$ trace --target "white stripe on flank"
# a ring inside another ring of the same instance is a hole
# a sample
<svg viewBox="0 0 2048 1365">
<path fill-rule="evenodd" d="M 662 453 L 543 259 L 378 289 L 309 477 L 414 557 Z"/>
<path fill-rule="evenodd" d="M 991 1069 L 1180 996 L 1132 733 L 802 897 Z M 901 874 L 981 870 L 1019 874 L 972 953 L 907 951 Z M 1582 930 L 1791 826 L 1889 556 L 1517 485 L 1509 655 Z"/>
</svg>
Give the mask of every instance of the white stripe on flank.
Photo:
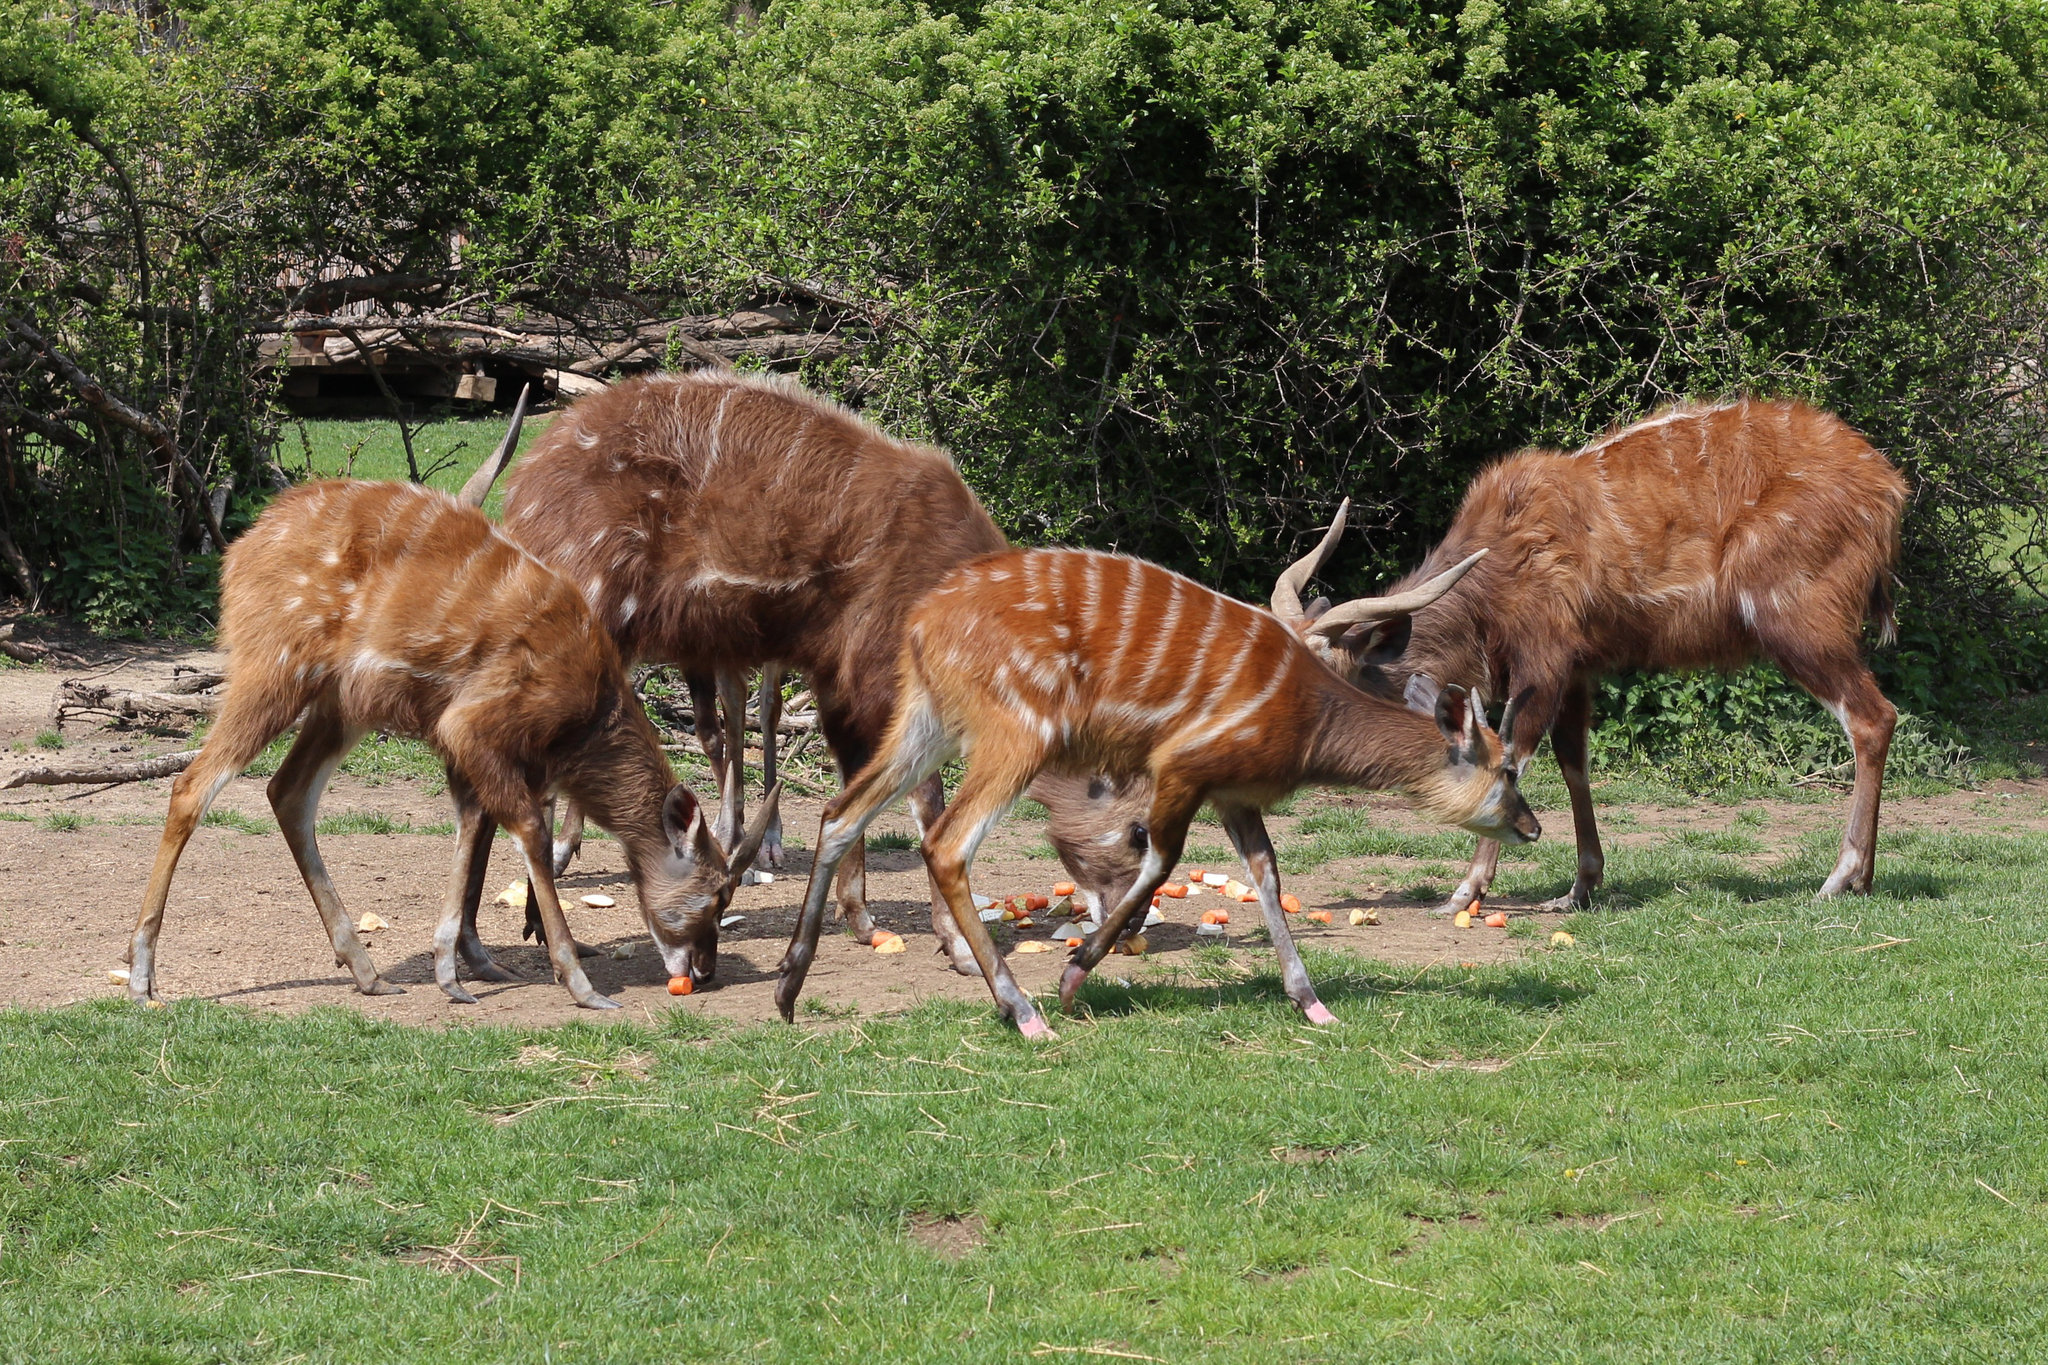
<svg viewBox="0 0 2048 1365">
<path fill-rule="evenodd" d="M 721 437 L 727 406 L 738 391 L 737 387 L 730 387 L 722 394 L 714 415 L 709 438 L 709 445 L 704 468 L 704 475 L 707 482 L 721 455 Z"/>
</svg>

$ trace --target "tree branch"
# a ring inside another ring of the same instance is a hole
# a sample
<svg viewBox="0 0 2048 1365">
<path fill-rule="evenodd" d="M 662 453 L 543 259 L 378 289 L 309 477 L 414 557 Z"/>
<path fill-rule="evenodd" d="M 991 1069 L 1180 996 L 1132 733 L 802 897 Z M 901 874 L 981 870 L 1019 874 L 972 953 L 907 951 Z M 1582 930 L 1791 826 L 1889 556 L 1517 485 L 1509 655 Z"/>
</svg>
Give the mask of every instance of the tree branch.
<svg viewBox="0 0 2048 1365">
<path fill-rule="evenodd" d="M 214 514 L 204 479 L 180 449 L 173 433 L 164 424 L 111 395 L 87 373 L 31 325 L 18 319 L 9 321 L 9 330 L 42 353 L 53 372 L 70 385 L 85 403 L 111 421 L 135 431 L 149 441 L 191 485 L 202 516 L 216 544 L 224 550 L 228 543 L 218 518 Z"/>
</svg>

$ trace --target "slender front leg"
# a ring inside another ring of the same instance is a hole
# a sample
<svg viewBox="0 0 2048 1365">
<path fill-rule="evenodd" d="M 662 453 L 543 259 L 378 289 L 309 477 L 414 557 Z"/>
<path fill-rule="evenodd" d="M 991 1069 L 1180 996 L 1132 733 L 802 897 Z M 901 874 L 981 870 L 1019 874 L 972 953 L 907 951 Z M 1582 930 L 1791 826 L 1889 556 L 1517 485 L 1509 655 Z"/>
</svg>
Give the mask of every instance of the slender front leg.
<svg viewBox="0 0 2048 1365">
<path fill-rule="evenodd" d="M 553 844 L 553 873 L 558 878 L 566 874 L 569 866 L 580 850 L 584 832 L 585 818 L 581 809 L 572 799 L 564 798 L 558 801 L 552 796 L 549 802 L 549 818 L 552 825 L 554 808 L 559 804 L 560 818 Z"/>
<path fill-rule="evenodd" d="M 1549 911 L 1568 911 L 1590 907 L 1592 893 L 1604 880 L 1604 855 L 1598 834 L 1588 772 L 1588 738 L 1591 714 L 1591 679 L 1581 679 L 1567 691 L 1551 731 L 1552 748 L 1570 797 L 1578 852 L 1577 870 L 1572 886 L 1565 895 L 1543 903 L 1539 908 Z"/>
<path fill-rule="evenodd" d="M 779 733 L 782 703 L 781 691 L 785 672 L 779 663 L 764 664 L 757 706 L 762 736 L 763 792 L 773 790 L 777 780 Z M 771 869 L 783 866 L 783 841 L 779 805 L 771 819 L 760 848 L 760 856 Z"/>
<path fill-rule="evenodd" d="M 617 1009 L 619 1003 L 595 991 L 581 965 L 578 951 L 562 911 L 552 873 L 549 832 L 541 814 L 542 797 L 535 792 L 525 810 L 504 821 L 524 852 L 530 881 L 529 908 L 536 910 L 557 976 L 580 1006 L 596 1009 Z"/>
<path fill-rule="evenodd" d="M 266 790 L 281 830 L 329 934 L 337 964 L 350 970 L 359 991 L 367 995 L 403 994 L 403 989 L 381 978 L 357 936 L 321 858 L 315 834 L 318 801 L 332 773 L 362 734 L 347 731 L 331 710 L 318 705 L 307 712 L 297 739 Z"/>
<path fill-rule="evenodd" d="M 723 734 L 718 717 L 717 694 L 713 679 L 697 674 L 685 674 L 685 682 L 691 698 L 695 736 L 712 770 L 715 782 L 723 792 L 727 759 Z"/>
<path fill-rule="evenodd" d="M 967 938 L 961 931 L 953 911 L 927 860 L 926 865 L 932 896 L 931 923 L 942 953 L 946 955 L 953 970 L 963 975 L 971 976 L 980 973 L 980 965 Z M 911 793 L 910 802 L 913 816 L 918 825 L 922 843 L 929 840 L 931 831 L 945 812 L 943 779 L 935 773 Z M 978 911 L 974 919 L 980 923 Z"/>
<path fill-rule="evenodd" d="M 1227 835 L 1246 866 L 1259 897 L 1269 935 L 1281 966 L 1286 993 L 1312 1024 L 1326 1025 L 1338 1022 L 1317 996 L 1293 941 L 1281 902 L 1275 855 L 1260 812 L 1249 806 L 1218 809 Z"/>
<path fill-rule="evenodd" d="M 1572 684 L 1568 679 L 1545 675 L 1529 679 L 1514 675 L 1506 692 L 1510 696 L 1525 687 L 1530 695 L 1518 709 L 1511 738 L 1505 750 L 1505 762 L 1524 770 L 1556 718 L 1561 701 Z M 1477 841 L 1474 858 L 1467 875 L 1445 903 L 1430 912 L 1437 916 L 1451 916 L 1483 900 L 1497 874 L 1501 846 L 1498 840 L 1482 838 Z"/>
<path fill-rule="evenodd" d="M 445 994 L 459 1003 L 476 1003 L 476 997 L 458 983 L 456 961 L 458 950 L 477 978 L 494 981 L 516 981 L 522 979 L 497 964 L 482 944 L 474 927 L 488 870 L 488 859 L 497 824 L 484 811 L 466 781 L 451 768 L 447 771 L 448 789 L 457 809 L 458 823 L 455 852 L 447 896 L 434 940 L 435 979 Z"/>
<path fill-rule="evenodd" d="M 744 827 L 744 806 L 747 696 L 745 673 L 727 668 L 717 675 L 718 696 L 724 713 L 726 764 L 721 795 L 721 807 L 714 831 L 722 847 L 729 850 L 737 846 Z"/>
</svg>

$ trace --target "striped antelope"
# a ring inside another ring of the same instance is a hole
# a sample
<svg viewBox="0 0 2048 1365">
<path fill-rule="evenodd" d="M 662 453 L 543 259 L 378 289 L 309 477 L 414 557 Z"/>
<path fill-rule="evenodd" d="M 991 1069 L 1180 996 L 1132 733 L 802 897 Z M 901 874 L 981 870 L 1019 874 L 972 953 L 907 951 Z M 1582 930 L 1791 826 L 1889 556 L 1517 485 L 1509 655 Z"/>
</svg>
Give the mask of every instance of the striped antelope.
<svg viewBox="0 0 2048 1365">
<path fill-rule="evenodd" d="M 582 587 L 593 611 L 627 657 L 676 664 L 690 677 L 707 751 L 717 742 L 705 685 L 714 679 L 726 713 L 725 831 L 737 826 L 743 765 L 743 680 L 753 667 L 797 669 L 813 689 L 823 738 L 847 777 L 868 764 L 896 709 L 896 662 L 910 608 L 956 564 L 1007 547 L 1004 538 L 943 450 L 894 439 L 838 404 L 778 376 L 704 370 L 626 381 L 567 408 L 513 470 L 505 501 L 505 529 Z M 862 853 L 856 848 L 839 867 L 838 910 L 859 942 L 870 942 L 876 928 L 866 906 Z M 955 969 L 972 975 L 977 962 L 935 890 L 931 923 Z M 920 829 L 928 828 L 944 808 L 943 788 L 935 773 L 910 796 Z M 1069 828 L 1086 828 L 1091 812 L 1051 790 L 1043 798 Z M 763 735 L 772 733 L 772 687 L 763 687 Z M 562 865 L 577 818 L 565 811 Z"/>
<path fill-rule="evenodd" d="M 953 802 L 925 834 L 927 865 L 1003 1012 L 1029 1037 L 1050 1031 L 997 952 L 971 901 L 967 872 L 981 839 L 1041 770 L 1145 776 L 1152 782 L 1147 849 L 1136 880 L 1070 962 L 1060 986 L 1064 1005 L 1180 858 L 1189 822 L 1205 801 L 1213 804 L 1257 891 L 1290 997 L 1312 1022 L 1330 1023 L 1289 937 L 1262 811 L 1304 783 L 1330 783 L 1405 790 L 1431 815 L 1489 837 L 1522 843 L 1540 835 L 1498 737 L 1461 687 L 1418 698 L 1422 711 L 1361 692 L 1328 668 L 1278 618 L 1128 557 L 1080 550 L 1027 550 L 983 556 L 951 572 L 912 612 L 903 638 L 897 713 L 877 756 L 826 809 L 803 912 L 782 966 L 776 1002 L 789 1020 L 813 955 L 832 872 L 877 815 L 959 754 L 969 763 Z M 1468 561 L 1415 590 L 1370 605 L 1375 619 L 1402 619 L 1445 593 L 1472 564 Z M 1216 642 L 1192 659 L 1182 641 Z M 1512 703 L 1501 728 L 1512 736 Z"/>
<path fill-rule="evenodd" d="M 1342 511 L 1319 548 L 1282 575 L 1272 598 L 1273 612 L 1305 635 L 1337 671 L 1374 695 L 1393 697 L 1443 679 L 1490 692 L 1530 691 L 1509 754 L 1519 771 L 1548 732 L 1569 792 L 1579 852 L 1575 881 L 1545 909 L 1586 907 L 1605 870 L 1586 773 L 1592 686 L 1603 674 L 1624 668 L 1729 669 L 1766 657 L 1819 700 L 1842 725 L 1854 748 L 1855 785 L 1838 861 L 1820 897 L 1871 889 L 1882 777 L 1896 715 L 1862 656 L 1860 637 L 1867 620 L 1885 642 L 1894 632 L 1889 583 L 1908 486 L 1888 460 L 1838 417 L 1798 403 L 1743 400 L 1720 406 L 1676 406 L 1571 453 L 1535 450 L 1507 457 L 1475 478 L 1445 538 L 1395 593 L 1486 545 L 1492 553 L 1453 590 L 1408 619 L 1382 620 L 1370 601 L 1304 608 L 1300 592 L 1342 532 Z M 1469 873 L 1439 914 L 1466 908 L 1486 892 L 1497 870 L 1498 845 L 1483 837 Z"/>
<path fill-rule="evenodd" d="M 459 817 L 456 857 L 433 947 L 437 982 L 456 1001 L 475 1003 L 457 979 L 457 951 L 475 976 L 495 982 L 520 979 L 496 963 L 475 934 L 474 919 L 495 827 L 502 823 L 519 841 L 556 972 L 580 1006 L 611 1009 L 616 1003 L 595 991 L 579 963 L 554 884 L 543 805 L 551 788 L 569 795 L 618 836 L 634 879 L 644 920 L 672 976 L 708 980 L 715 968 L 716 925 L 776 806 L 776 792 L 729 856 L 712 835 L 699 804 L 675 778 L 613 645 L 577 588 L 498 531 L 480 511 L 417 485 L 337 480 L 304 485 L 280 495 L 227 553 L 222 574 L 221 638 L 230 655 L 224 706 L 198 757 L 174 782 L 167 821 L 130 949 L 130 997 L 155 999 L 155 947 L 178 858 L 215 796 L 277 736 L 297 723 L 298 737 L 268 788 L 269 799 L 337 955 L 365 995 L 400 992 L 379 976 L 352 927 L 320 857 L 314 832 L 319 797 L 334 769 L 367 731 L 380 728 L 423 739 L 442 756 Z"/>
</svg>

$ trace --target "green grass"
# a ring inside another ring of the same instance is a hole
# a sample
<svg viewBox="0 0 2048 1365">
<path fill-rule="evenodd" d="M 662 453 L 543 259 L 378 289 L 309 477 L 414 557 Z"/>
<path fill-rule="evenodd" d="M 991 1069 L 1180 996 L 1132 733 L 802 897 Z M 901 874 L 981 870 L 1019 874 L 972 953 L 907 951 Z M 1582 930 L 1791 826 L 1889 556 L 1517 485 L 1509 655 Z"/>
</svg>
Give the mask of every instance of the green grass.
<svg viewBox="0 0 2048 1365">
<path fill-rule="evenodd" d="M 281 433 L 280 455 L 290 471 L 330 478 L 347 473 L 356 478 L 405 479 L 409 476 L 397 424 L 389 420 L 309 419 L 288 424 Z M 487 417 L 440 417 L 413 431 L 415 454 L 430 486 L 454 493 L 503 437 L 510 413 Z M 521 431 L 521 453 L 547 426 L 551 415 L 530 416 Z M 503 490 L 502 477 L 485 506 L 495 516 Z"/>
<path fill-rule="evenodd" d="M 440 757 L 423 741 L 375 733 L 365 737 L 341 764 L 339 771 L 379 785 L 390 779 L 417 781 L 426 794 L 436 795 L 446 790 L 445 769 Z M 274 740 L 246 771 L 249 776 L 268 777 L 275 774 L 297 735 L 290 731 Z M 194 739 L 203 737 L 203 729 Z"/>
<path fill-rule="evenodd" d="M 63 749 L 66 743 L 65 736 L 57 729 L 44 729 L 37 732 L 34 738 L 35 748 L 47 751 L 54 751 Z"/>
<path fill-rule="evenodd" d="M 39 822 L 43 829 L 54 832 L 76 832 L 93 823 L 95 818 L 77 812 L 61 811 L 48 814 Z"/>
<path fill-rule="evenodd" d="M 207 811 L 201 822 L 205 826 L 233 829 L 244 834 L 261 835 L 276 832 L 277 826 L 272 822 L 252 817 L 237 811 L 215 808 Z"/>
<path fill-rule="evenodd" d="M 0 1357 L 114 1360 L 1032 1360 L 1109 1360 L 1049 1348 L 1128 1352 L 1167 1361 L 2017 1360 L 2040 1355 L 2048 1311 L 2034 1287 L 2048 1209 L 2048 1017 L 2038 989 L 2048 951 L 2048 837 L 1887 835 L 1874 898 L 1814 905 L 1833 840 L 1815 836 L 1780 864 L 1688 843 L 1614 849 L 1610 875 L 1636 909 L 1575 917 L 1576 947 L 1478 971 L 1395 969 L 1307 944 L 1311 969 L 1342 1025 L 1311 1032 L 1287 1008 L 1262 952 L 1212 947 L 1179 974 L 1134 964 L 1128 989 L 1099 974 L 1058 1046 L 1027 1046 L 979 1006 L 929 1005 L 897 1018 L 737 1029 L 686 1011 L 548 1030 L 404 1029 L 334 1009 L 282 1019 L 187 1000 L 159 1014 L 112 1003 L 0 1014 L 0 1121 L 13 1178 L 0 1186 Z M 988 1244 L 947 1261 L 908 1236 L 913 1219 L 977 1219 Z"/>
</svg>

